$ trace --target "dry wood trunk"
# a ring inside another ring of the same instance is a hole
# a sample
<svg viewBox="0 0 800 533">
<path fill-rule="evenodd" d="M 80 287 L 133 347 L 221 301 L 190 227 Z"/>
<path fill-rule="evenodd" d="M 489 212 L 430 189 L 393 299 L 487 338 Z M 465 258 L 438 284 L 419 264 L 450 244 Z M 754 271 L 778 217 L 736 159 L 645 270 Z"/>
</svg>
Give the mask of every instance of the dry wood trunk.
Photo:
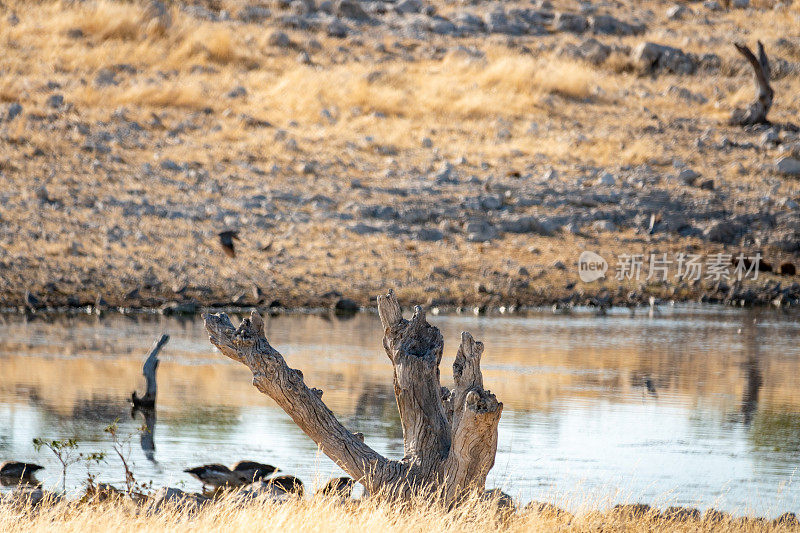
<svg viewBox="0 0 800 533">
<path fill-rule="evenodd" d="M 745 109 L 734 109 L 730 119 L 730 124 L 743 126 L 759 124 L 769 124 L 767 115 L 773 103 L 774 91 L 770 84 L 771 71 L 768 59 L 761 41 L 758 41 L 758 58 L 746 45 L 738 43 L 734 45 L 738 52 L 746 59 L 753 69 L 756 96 L 753 102 Z"/>
<path fill-rule="evenodd" d="M 255 311 L 236 328 L 225 314 L 203 316 L 211 341 L 227 356 L 246 365 L 253 373 L 253 383 L 263 393 L 271 397 L 319 447 L 329 457 L 370 492 L 399 497 L 430 491 L 452 503 L 470 491 L 483 491 L 487 474 L 493 466 L 497 447 L 497 429 L 503 406 L 492 393 L 484 389 L 480 365 L 483 344 L 474 340 L 469 333 L 463 332 L 453 368 L 455 387 L 453 391 L 441 386 L 439 368 L 443 350 L 443 338 L 438 329 L 427 323 L 423 310 L 417 307 L 411 320 L 403 319 L 397 299 L 391 291 L 378 299 L 378 310 L 384 330 L 383 346 L 393 365 L 394 388 L 403 431 L 404 457 L 398 461 L 384 457 L 365 444 L 363 435 L 352 433 L 344 427 L 322 401 L 322 391 L 305 385 L 301 371 L 289 367 L 283 357 L 266 340 L 261 316 Z"/>
</svg>

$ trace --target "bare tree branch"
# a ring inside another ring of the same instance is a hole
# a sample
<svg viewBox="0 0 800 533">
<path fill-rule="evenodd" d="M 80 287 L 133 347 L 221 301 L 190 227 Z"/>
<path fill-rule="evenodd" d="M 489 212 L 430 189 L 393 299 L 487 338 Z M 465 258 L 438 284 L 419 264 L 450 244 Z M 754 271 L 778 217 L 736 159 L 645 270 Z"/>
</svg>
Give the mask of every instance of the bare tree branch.
<svg viewBox="0 0 800 533">
<path fill-rule="evenodd" d="M 774 92 L 769 82 L 771 70 L 762 42 L 758 40 L 758 59 L 746 45 L 739 43 L 734 44 L 735 48 L 745 57 L 753 69 L 756 92 L 756 98 L 747 109 L 735 109 L 731 116 L 730 124 L 737 125 L 768 124 L 767 115 L 773 102 Z"/>
</svg>

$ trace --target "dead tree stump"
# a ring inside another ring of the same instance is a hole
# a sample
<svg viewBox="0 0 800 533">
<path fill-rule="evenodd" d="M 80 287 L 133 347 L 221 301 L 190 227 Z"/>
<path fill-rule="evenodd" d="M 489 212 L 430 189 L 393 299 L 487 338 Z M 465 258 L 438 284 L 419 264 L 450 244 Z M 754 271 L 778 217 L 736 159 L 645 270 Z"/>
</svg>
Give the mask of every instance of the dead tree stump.
<svg viewBox="0 0 800 533">
<path fill-rule="evenodd" d="M 384 330 L 383 346 L 393 365 L 394 389 L 403 429 L 404 457 L 398 461 L 384 457 L 364 443 L 363 436 L 347 430 L 322 401 L 322 391 L 305 385 L 301 371 L 290 368 L 284 359 L 265 339 L 262 317 L 255 311 L 236 328 L 225 314 L 203 315 L 211 342 L 227 356 L 247 366 L 253 373 L 253 384 L 263 393 L 271 397 L 318 446 L 330 458 L 371 493 L 399 497 L 430 493 L 440 496 L 447 502 L 454 502 L 471 491 L 483 491 L 487 474 L 494 464 L 497 446 L 498 425 L 503 406 L 492 393 L 484 389 L 480 363 L 483 345 L 464 331 L 453 367 L 455 387 L 453 391 L 441 386 L 439 366 L 443 350 L 443 338 L 438 329 L 426 322 L 424 311 L 417 306 L 411 319 L 404 319 L 397 299 L 391 291 L 387 295 L 378 297 L 378 310 Z"/>
<path fill-rule="evenodd" d="M 774 92 L 770 84 L 771 70 L 762 42 L 758 40 L 758 59 L 747 45 L 735 43 L 735 47 L 747 60 L 753 69 L 756 92 L 756 99 L 745 109 L 734 109 L 730 119 L 730 124 L 744 126 L 758 124 L 769 124 L 767 116 L 773 102 Z"/>
</svg>

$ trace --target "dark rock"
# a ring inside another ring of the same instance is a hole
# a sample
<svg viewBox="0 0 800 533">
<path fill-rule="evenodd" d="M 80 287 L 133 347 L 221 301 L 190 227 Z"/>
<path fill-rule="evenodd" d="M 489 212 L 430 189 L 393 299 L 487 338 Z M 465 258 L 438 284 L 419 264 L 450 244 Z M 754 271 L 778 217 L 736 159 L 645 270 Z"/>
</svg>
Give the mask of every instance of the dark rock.
<svg viewBox="0 0 800 533">
<path fill-rule="evenodd" d="M 590 18 L 589 26 L 595 34 L 626 36 L 638 35 L 645 32 L 645 26 L 641 24 L 629 24 L 609 15 L 597 15 Z"/>
<path fill-rule="evenodd" d="M 370 19 L 369 15 L 366 12 L 361 6 L 359 1 L 355 0 L 338 0 L 335 5 L 335 14 L 340 17 L 358 21 L 366 21 Z"/>
<path fill-rule="evenodd" d="M 662 514 L 663 518 L 668 521 L 681 521 L 698 520 L 701 518 L 701 514 L 698 509 L 678 506 L 669 506 Z"/>
<path fill-rule="evenodd" d="M 794 512 L 787 512 L 782 514 L 777 518 L 773 520 L 773 524 L 777 526 L 788 526 L 795 527 L 800 526 L 800 522 Z"/>
<path fill-rule="evenodd" d="M 26 290 L 24 297 L 25 305 L 31 310 L 35 310 L 43 307 L 41 300 L 32 293 L 30 291 Z"/>
<path fill-rule="evenodd" d="M 783 262 L 779 267 L 778 272 L 780 275 L 791 276 L 795 276 L 797 271 L 795 265 L 790 262 Z"/>
<path fill-rule="evenodd" d="M 236 98 L 243 97 L 247 95 L 247 91 L 245 87 L 241 86 L 237 86 L 225 95 L 229 98 Z"/>
<path fill-rule="evenodd" d="M 190 302 L 168 302 L 164 304 L 159 308 L 159 312 L 164 315 L 183 314 L 192 314 L 196 313 L 198 307 L 196 302 L 188 301 Z"/>
<path fill-rule="evenodd" d="M 160 167 L 164 170 L 174 171 L 178 171 L 182 170 L 181 166 L 172 160 L 167 159 L 160 162 Z"/>
<path fill-rule="evenodd" d="M 419 13 L 423 7 L 423 3 L 419 0 L 404 0 L 396 4 L 394 8 L 397 13 L 402 14 Z"/>
<path fill-rule="evenodd" d="M 466 227 L 467 236 L 467 240 L 471 242 L 486 242 L 496 238 L 498 235 L 496 228 L 486 221 L 474 221 L 468 223 Z"/>
<path fill-rule="evenodd" d="M 293 45 L 292 41 L 286 33 L 281 31 L 275 31 L 270 34 L 268 40 L 268 44 L 272 46 L 283 48 L 289 47 Z"/>
<path fill-rule="evenodd" d="M 599 65 L 607 59 L 611 52 L 611 47 L 604 44 L 593 38 L 589 38 L 577 45 L 571 43 L 564 46 L 561 51 L 561 54 L 572 58 L 586 61 L 595 65 Z"/>
<path fill-rule="evenodd" d="M 714 180 L 712 179 L 702 181 L 699 185 L 699 188 L 703 190 L 714 190 Z"/>
<path fill-rule="evenodd" d="M 795 177 L 800 176 L 800 160 L 796 159 L 792 157 L 784 157 L 776 162 L 776 168 L 779 173 L 789 176 Z"/>
<path fill-rule="evenodd" d="M 328 36 L 336 38 L 346 38 L 349 32 L 349 28 L 346 24 L 339 20 L 333 20 L 327 25 L 326 32 Z"/>
<path fill-rule="evenodd" d="M 443 232 L 438 229 L 434 228 L 422 228 L 416 233 L 416 238 L 421 241 L 431 242 L 435 242 L 443 240 L 444 236 Z"/>
<path fill-rule="evenodd" d="M 120 84 L 116 77 L 117 73 L 113 69 L 107 68 L 103 68 L 98 71 L 95 77 L 94 83 L 99 87 L 115 86 Z"/>
<path fill-rule="evenodd" d="M 612 513 L 618 516 L 630 519 L 641 519 L 650 514 L 658 514 L 657 510 L 651 508 L 649 504 L 638 503 L 634 504 L 618 504 L 614 506 Z"/>
<path fill-rule="evenodd" d="M 559 12 L 555 17 L 553 21 L 553 28 L 557 31 L 561 31 L 579 34 L 583 33 L 589 28 L 589 23 L 585 16 L 578 14 Z"/>
<path fill-rule="evenodd" d="M 15 119 L 19 115 L 23 112 L 23 107 L 19 103 L 15 102 L 8 107 L 6 118 L 7 121 L 11 121 Z"/>
<path fill-rule="evenodd" d="M 451 17 L 451 21 L 455 24 L 461 34 L 466 35 L 472 35 L 482 33 L 486 31 L 486 25 L 482 19 L 471 13 L 467 12 L 460 12 Z"/>
<path fill-rule="evenodd" d="M 734 222 L 722 221 L 717 221 L 708 226 L 703 232 L 703 237 L 708 241 L 726 244 L 733 244 L 746 232 L 746 228 L 742 225 Z"/>
<path fill-rule="evenodd" d="M 259 23 L 271 17 L 271 12 L 269 8 L 258 5 L 246 5 L 238 12 L 237 17 L 240 21 L 247 23 Z"/>
<path fill-rule="evenodd" d="M 348 298 L 341 298 L 336 301 L 333 307 L 334 311 L 344 313 L 354 313 L 360 310 L 359 304 L 353 300 Z"/>
<path fill-rule="evenodd" d="M 64 104 L 64 96 L 60 94 L 54 94 L 47 98 L 47 105 L 52 108 L 57 108 L 55 109 L 61 108 Z"/>
<path fill-rule="evenodd" d="M 695 68 L 695 63 L 691 56 L 676 48 L 671 47 L 651 42 L 642 42 L 631 52 L 631 58 L 641 71 L 648 73 L 661 71 L 670 72 L 676 74 L 690 74 L 694 72 Z"/>
</svg>

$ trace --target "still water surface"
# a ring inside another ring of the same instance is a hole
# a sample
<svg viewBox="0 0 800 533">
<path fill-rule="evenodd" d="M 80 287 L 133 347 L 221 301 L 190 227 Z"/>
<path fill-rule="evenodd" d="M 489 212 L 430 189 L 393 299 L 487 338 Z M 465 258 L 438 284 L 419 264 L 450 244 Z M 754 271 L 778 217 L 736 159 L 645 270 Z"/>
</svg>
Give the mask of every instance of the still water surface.
<svg viewBox="0 0 800 533">
<path fill-rule="evenodd" d="M 800 480 L 795 480 L 800 460 L 800 314 L 684 307 L 663 309 L 659 315 L 613 313 L 605 317 L 535 313 L 515 317 L 429 316 L 445 337 L 442 379 L 447 383 L 461 330 L 468 330 L 487 345 L 483 360 L 485 384 L 506 404 L 499 428 L 499 450 L 487 487 L 499 487 L 522 500 L 549 500 L 570 507 L 644 501 L 661 505 L 688 505 L 775 517 L 785 511 L 800 512 Z M 249 370 L 227 359 L 209 345 L 200 319 L 112 316 L 0 317 L 0 460 L 28 460 L 47 466 L 39 478 L 49 487 L 59 484 L 58 463 L 44 452 L 37 454 L 30 443 L 34 437 L 79 439 L 83 451 L 110 450 L 104 427 L 119 417 L 122 435 L 131 435 L 131 455 L 139 480 L 199 490 L 200 484 L 181 470 L 209 462 L 232 463 L 243 458 L 271 463 L 313 486 L 340 472 L 273 402 L 251 387 Z M 402 436 L 391 385 L 391 367 L 381 347 L 381 329 L 377 315 L 361 314 L 347 320 L 311 315 L 276 316 L 266 321 L 267 336 L 293 367 L 303 369 L 308 385 L 324 389 L 327 404 L 351 430 L 363 432 L 372 448 L 395 459 L 402 457 Z M 141 363 L 150 346 L 162 331 L 172 335 L 159 368 L 159 398 L 153 453 L 145 453 L 136 432 L 143 422 L 141 415 L 132 418 L 126 401 L 134 387 L 142 391 Z M 95 469 L 100 481 L 122 484 L 123 473 L 112 459 Z M 85 466 L 73 465 L 66 483 L 76 489 L 87 475 Z"/>
</svg>

